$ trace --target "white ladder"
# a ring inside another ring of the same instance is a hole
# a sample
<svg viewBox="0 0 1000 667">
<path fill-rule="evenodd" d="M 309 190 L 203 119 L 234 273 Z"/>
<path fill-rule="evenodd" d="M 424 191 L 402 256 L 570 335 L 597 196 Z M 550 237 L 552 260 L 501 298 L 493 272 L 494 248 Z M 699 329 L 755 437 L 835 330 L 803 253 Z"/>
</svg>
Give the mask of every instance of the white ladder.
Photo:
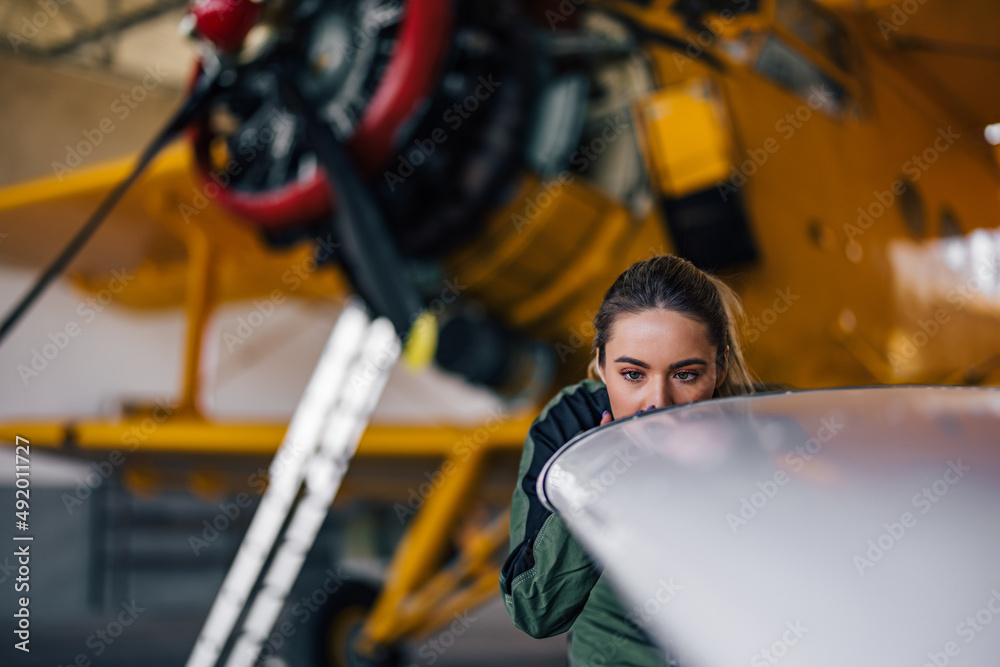
<svg viewBox="0 0 1000 667">
<path fill-rule="evenodd" d="M 250 599 L 250 595 L 292 509 L 303 481 L 307 486 L 248 613 L 225 667 L 251 667 L 256 663 L 265 639 L 270 633 L 331 504 L 400 352 L 400 341 L 389 319 L 381 317 L 372 322 L 361 304 L 350 298 L 342 310 L 269 469 L 270 481 L 186 665 L 190 667 L 215 667 Z"/>
</svg>

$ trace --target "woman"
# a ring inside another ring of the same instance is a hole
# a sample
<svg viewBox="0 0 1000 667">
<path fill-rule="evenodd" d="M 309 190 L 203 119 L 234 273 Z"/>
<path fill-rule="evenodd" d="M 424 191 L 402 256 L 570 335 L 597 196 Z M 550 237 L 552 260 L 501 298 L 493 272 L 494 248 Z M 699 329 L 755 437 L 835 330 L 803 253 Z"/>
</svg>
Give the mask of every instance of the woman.
<svg viewBox="0 0 1000 667">
<path fill-rule="evenodd" d="M 534 637 L 548 637 L 569 630 L 569 665 L 664 665 L 677 663 L 649 640 L 639 625 L 639 610 L 625 610 L 597 568 L 569 532 L 564 522 L 541 505 L 535 491 L 537 476 L 547 459 L 576 434 L 614 419 L 655 408 L 754 392 L 754 379 L 744 361 L 737 332 L 743 313 L 737 295 L 724 283 L 681 258 L 663 254 L 631 265 L 610 287 L 594 320 L 593 358 L 585 381 L 563 388 L 544 408 L 531 426 L 524 447 L 511 512 L 511 552 L 502 569 L 499 579 L 506 607 L 516 626 Z"/>
</svg>

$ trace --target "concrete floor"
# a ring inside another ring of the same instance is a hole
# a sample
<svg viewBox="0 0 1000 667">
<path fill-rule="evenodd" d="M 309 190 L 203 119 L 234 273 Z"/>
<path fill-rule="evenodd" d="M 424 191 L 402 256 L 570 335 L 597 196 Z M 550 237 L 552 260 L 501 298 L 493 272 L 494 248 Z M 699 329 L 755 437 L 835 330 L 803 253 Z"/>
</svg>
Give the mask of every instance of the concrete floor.
<svg viewBox="0 0 1000 667">
<path fill-rule="evenodd" d="M 78 496 L 75 482 L 89 472 L 87 465 L 32 451 L 30 533 L 30 654 L 15 650 L 8 630 L 0 646 L 0 665 L 172 667 L 184 664 L 241 539 L 249 512 L 199 553 L 193 553 L 188 540 L 217 507 L 181 493 L 143 500 L 127 495 L 108 480 L 77 505 L 66 500 Z M 563 666 L 566 661 L 566 635 L 539 641 L 514 628 L 498 596 L 465 614 L 467 628 L 459 632 L 447 628 L 419 642 L 404 646 L 402 667 L 508 666 L 515 663 L 521 667 Z M 320 576 L 331 563 L 344 562 L 343 554 L 357 548 L 362 534 L 380 530 L 365 510 L 353 517 L 330 516 L 299 578 L 303 589 L 316 590 L 310 577 Z M 0 552 L 0 614 L 9 619 L 18 605 L 14 590 L 17 562 L 12 549 Z M 306 655 L 314 625 L 298 623 L 299 635 L 290 637 L 281 661 L 273 661 L 273 666 L 307 667 L 315 662 Z M 13 474 L 0 474 L 0 508 L 14 506 Z"/>
<path fill-rule="evenodd" d="M 75 664 L 87 664 L 103 667 L 176 667 L 184 664 L 201 624 L 190 619 L 155 616 L 143 617 L 144 611 L 111 645 L 96 638 L 95 632 L 108 626 L 109 620 L 93 618 L 88 624 L 84 618 L 54 623 L 38 620 L 38 630 L 32 634 L 30 655 L 13 650 L 9 641 L 0 647 L 0 664 L 7 666 L 69 667 Z M 496 599 L 470 613 L 475 620 L 464 634 L 454 637 L 453 644 L 441 634 L 424 642 L 404 647 L 401 667 L 510 667 L 563 667 L 566 663 L 566 635 L 541 640 L 532 638 L 513 627 L 500 600 Z M 310 663 L 300 656 L 289 656 L 279 660 L 268 661 L 267 667 L 309 667 Z M 445 651 L 438 649 L 445 644 L 451 644 Z M 155 607 L 149 606 L 149 612 L 155 612 Z"/>
</svg>

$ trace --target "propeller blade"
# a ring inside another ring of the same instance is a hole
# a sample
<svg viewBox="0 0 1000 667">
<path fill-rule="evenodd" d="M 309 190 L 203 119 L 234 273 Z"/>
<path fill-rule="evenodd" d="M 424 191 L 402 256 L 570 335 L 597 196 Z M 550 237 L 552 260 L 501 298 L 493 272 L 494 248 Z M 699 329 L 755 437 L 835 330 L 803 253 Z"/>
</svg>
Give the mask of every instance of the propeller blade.
<svg viewBox="0 0 1000 667">
<path fill-rule="evenodd" d="M 338 204 L 333 223 L 342 243 L 342 260 L 354 286 L 377 315 L 384 315 L 392 322 L 400 338 L 405 340 L 411 326 L 423 309 L 423 301 L 418 291 L 403 270 L 403 260 L 393 240 L 381 211 L 369 189 L 362 181 L 343 146 L 334 134 L 331 125 L 323 121 L 312 106 L 304 102 L 294 83 L 294 77 L 277 73 L 284 86 L 287 96 L 305 120 L 307 135 L 335 190 Z"/>
</svg>

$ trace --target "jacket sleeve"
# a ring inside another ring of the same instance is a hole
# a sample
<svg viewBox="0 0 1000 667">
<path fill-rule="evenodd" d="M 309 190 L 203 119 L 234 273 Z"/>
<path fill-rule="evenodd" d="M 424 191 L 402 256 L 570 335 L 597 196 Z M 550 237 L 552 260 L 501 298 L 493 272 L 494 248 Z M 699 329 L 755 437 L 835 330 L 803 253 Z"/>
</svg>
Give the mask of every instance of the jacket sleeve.
<svg viewBox="0 0 1000 667">
<path fill-rule="evenodd" d="M 534 637 L 547 637 L 567 631 L 581 611 L 601 573 L 588 555 L 572 536 L 563 520 L 544 508 L 535 491 L 538 474 L 545 463 L 557 449 L 579 432 L 596 425 L 594 411 L 600 409 L 591 396 L 575 397 L 560 393 L 532 424 L 526 439 L 511 507 L 511 552 L 501 570 L 500 583 L 506 608 L 516 627 Z"/>
</svg>

